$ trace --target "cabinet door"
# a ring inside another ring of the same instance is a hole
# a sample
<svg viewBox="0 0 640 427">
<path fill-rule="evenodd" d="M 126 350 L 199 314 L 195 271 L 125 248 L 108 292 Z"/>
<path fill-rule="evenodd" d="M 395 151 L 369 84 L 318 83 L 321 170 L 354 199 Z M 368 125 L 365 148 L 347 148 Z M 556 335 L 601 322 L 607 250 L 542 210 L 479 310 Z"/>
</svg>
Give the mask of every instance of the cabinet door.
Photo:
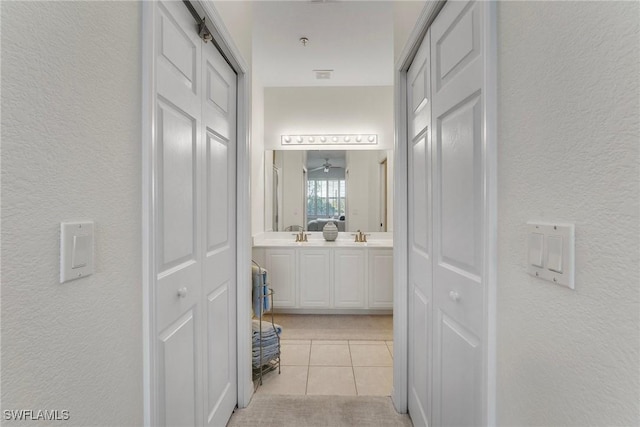
<svg viewBox="0 0 640 427">
<path fill-rule="evenodd" d="M 288 308 L 296 306 L 295 277 L 295 251 L 292 249 L 266 249 L 266 268 L 268 272 L 268 281 L 274 292 L 273 303 L 274 307 L 286 307 Z"/>
<path fill-rule="evenodd" d="M 389 309 L 393 308 L 393 254 L 391 249 L 371 249 L 368 256 L 369 274 L 369 308 L 382 308 Z"/>
<path fill-rule="evenodd" d="M 330 307 L 331 274 L 330 263 L 330 251 L 325 249 L 321 250 L 315 249 L 304 249 L 299 251 L 298 278 L 300 297 L 300 307 L 319 307 L 326 308 Z"/>
<path fill-rule="evenodd" d="M 334 306 L 340 308 L 365 308 L 366 275 L 365 262 L 365 251 L 361 249 L 345 250 L 335 250 L 334 269 Z"/>
</svg>

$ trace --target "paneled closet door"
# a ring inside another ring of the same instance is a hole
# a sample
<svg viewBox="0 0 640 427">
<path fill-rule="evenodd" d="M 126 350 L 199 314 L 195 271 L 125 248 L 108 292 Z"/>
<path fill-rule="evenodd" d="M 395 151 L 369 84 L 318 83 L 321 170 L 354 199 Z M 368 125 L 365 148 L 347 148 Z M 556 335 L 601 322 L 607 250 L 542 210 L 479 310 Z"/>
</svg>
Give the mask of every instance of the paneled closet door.
<svg viewBox="0 0 640 427">
<path fill-rule="evenodd" d="M 156 345 L 154 363 L 156 424 L 163 426 L 225 425 L 237 403 L 236 308 L 236 183 L 236 76 L 213 45 L 204 43 L 197 34 L 193 18 L 183 2 L 155 2 L 155 33 L 156 103 L 154 209 L 156 220 L 153 231 L 156 243 L 155 318 Z"/>
<path fill-rule="evenodd" d="M 408 405 L 414 426 L 424 426 L 431 425 L 431 403 L 432 305 L 432 257 L 431 174 L 431 111 L 430 88 L 430 30 L 424 39 L 408 72 L 407 87 L 408 138 L 409 216 L 408 232 L 409 240 L 409 348 L 408 357 L 409 378 Z"/>
<path fill-rule="evenodd" d="M 478 426 L 483 424 L 483 396 L 484 298 L 486 285 L 484 281 L 484 234 L 486 195 L 486 165 L 483 104 L 484 88 L 483 8 L 487 6 L 483 1 L 447 2 L 431 27 L 431 81 L 432 103 L 434 256 L 433 319 L 434 330 L 433 355 L 434 390 L 433 397 L 433 426 Z"/>
<path fill-rule="evenodd" d="M 484 410 L 487 400 L 484 384 L 486 325 L 484 305 L 486 296 L 485 245 L 487 171 L 484 120 L 484 64 L 483 29 L 486 4 L 478 1 L 457 1 L 446 3 L 432 24 L 409 70 L 407 84 L 409 144 L 408 148 L 409 174 L 409 408 L 414 425 L 452 426 L 479 426 L 485 423 Z"/>
<path fill-rule="evenodd" d="M 236 269 L 236 128 L 236 118 L 237 80 L 236 75 L 213 44 L 207 43 L 202 45 L 202 140 L 203 212 L 203 228 L 205 232 L 202 240 L 203 274 L 203 293 L 202 297 L 204 330 L 203 342 L 207 345 L 204 354 L 204 392 L 206 424 L 212 426 L 225 425 L 236 405 L 237 398 Z"/>
<path fill-rule="evenodd" d="M 158 2 L 156 10 L 156 110 L 155 203 L 156 223 L 154 232 L 156 243 L 156 322 L 157 342 L 156 363 L 157 403 L 157 424 L 163 426 L 194 426 L 203 424 L 202 397 L 202 278 L 202 265 L 201 242 L 203 234 L 201 208 L 201 187 L 199 154 L 201 143 L 201 40 L 193 30 L 193 19 L 183 4 L 175 2 Z"/>
</svg>

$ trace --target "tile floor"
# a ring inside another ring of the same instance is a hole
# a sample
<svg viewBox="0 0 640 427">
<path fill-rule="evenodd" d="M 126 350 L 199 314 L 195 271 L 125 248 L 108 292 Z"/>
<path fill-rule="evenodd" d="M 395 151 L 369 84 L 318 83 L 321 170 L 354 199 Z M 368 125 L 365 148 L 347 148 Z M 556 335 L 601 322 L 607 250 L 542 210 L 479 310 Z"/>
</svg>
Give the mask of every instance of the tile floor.
<svg viewBox="0 0 640 427">
<path fill-rule="evenodd" d="M 393 341 L 338 340 L 283 340 L 281 342 L 282 365 L 280 374 L 271 371 L 264 377 L 262 386 L 258 388 L 257 393 L 269 394 L 310 395 L 388 396 L 391 392 L 393 371 L 392 364 Z"/>
</svg>

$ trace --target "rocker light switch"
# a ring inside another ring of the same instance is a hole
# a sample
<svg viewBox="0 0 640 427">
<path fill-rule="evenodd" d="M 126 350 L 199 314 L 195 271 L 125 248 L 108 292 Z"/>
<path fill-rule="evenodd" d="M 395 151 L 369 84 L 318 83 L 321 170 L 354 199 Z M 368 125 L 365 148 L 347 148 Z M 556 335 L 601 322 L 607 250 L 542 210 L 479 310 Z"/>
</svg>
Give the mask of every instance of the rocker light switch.
<svg viewBox="0 0 640 427">
<path fill-rule="evenodd" d="M 542 262 L 543 258 L 543 253 L 544 235 L 540 233 L 529 233 L 529 263 L 534 266 L 542 268 L 543 266 Z"/>
<path fill-rule="evenodd" d="M 94 271 L 93 248 L 94 223 L 88 222 L 61 223 L 60 244 L 60 283 L 62 283 L 91 275 Z"/>
<path fill-rule="evenodd" d="M 559 273 L 563 273 L 563 241 L 562 236 L 549 236 L 547 240 L 547 268 L 552 271 Z"/>
<path fill-rule="evenodd" d="M 87 266 L 88 260 L 91 250 L 91 237 L 87 235 L 74 235 L 73 238 L 72 263 L 72 268 L 75 269 Z"/>
</svg>

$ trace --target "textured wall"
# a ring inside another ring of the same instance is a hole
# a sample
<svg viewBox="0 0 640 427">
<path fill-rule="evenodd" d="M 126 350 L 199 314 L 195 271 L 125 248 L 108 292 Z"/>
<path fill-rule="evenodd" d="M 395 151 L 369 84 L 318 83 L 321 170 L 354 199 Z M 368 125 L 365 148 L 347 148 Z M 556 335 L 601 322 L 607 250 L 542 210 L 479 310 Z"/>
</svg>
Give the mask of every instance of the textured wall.
<svg viewBox="0 0 640 427">
<path fill-rule="evenodd" d="M 499 151 L 498 376 L 497 422 L 502 426 L 547 425 L 640 425 L 640 415 L 639 190 L 640 45 L 639 3 L 585 2 L 500 2 L 498 7 L 499 63 Z M 562 221 L 576 224 L 576 291 L 572 291 L 526 275 L 526 227 L 527 220 Z"/>
<path fill-rule="evenodd" d="M 140 153 L 140 5 L 134 2 L 1 2 L 2 12 L 2 256 L 2 409 L 68 409 L 72 418 L 64 425 L 140 425 L 142 421 L 142 347 Z M 77 219 L 95 220 L 95 275 L 60 285 L 59 280 L 59 222 Z"/>
</svg>

